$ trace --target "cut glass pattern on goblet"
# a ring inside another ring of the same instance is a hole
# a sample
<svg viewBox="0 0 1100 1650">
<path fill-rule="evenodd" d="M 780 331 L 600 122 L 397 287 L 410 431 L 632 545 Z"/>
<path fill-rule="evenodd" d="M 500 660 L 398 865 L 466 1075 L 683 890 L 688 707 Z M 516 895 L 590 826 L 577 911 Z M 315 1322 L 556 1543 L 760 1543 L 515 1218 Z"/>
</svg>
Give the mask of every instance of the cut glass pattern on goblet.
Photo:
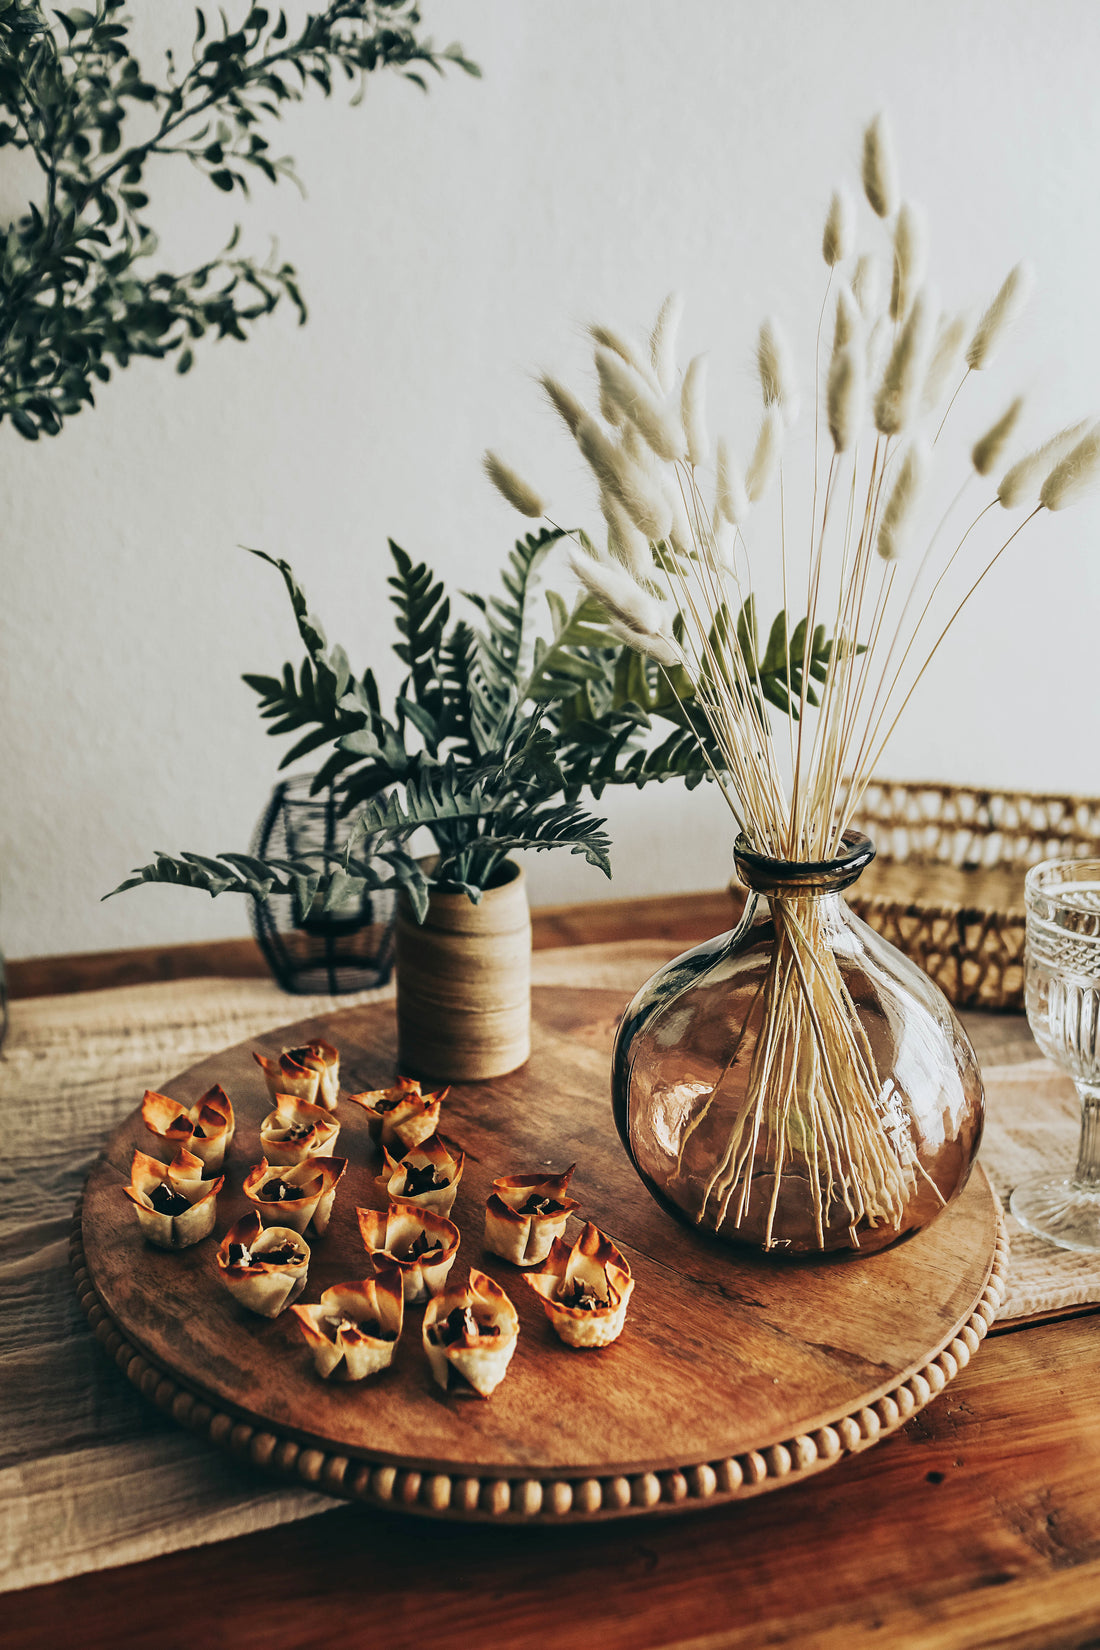
<svg viewBox="0 0 1100 1650">
<path fill-rule="evenodd" d="M 1034 1176 L 1018 1184 L 1010 1198 L 1011 1212 L 1026 1230 L 1061 1247 L 1082 1252 L 1100 1252 L 1100 860 L 1047 861 L 1029 870 L 1025 886 L 1027 934 L 1026 1007 L 1029 1023 L 1042 1052 L 1072 1076 L 1082 1104 L 1081 1134 L 1076 1167 L 1064 1176 Z"/>
</svg>

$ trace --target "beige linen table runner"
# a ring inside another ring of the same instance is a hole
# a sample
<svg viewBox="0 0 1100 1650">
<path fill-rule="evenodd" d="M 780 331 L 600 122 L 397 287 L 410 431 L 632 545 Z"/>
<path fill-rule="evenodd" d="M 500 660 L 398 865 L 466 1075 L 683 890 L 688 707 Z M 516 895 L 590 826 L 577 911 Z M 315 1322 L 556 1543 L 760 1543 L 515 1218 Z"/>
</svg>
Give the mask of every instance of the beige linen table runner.
<svg viewBox="0 0 1100 1650">
<path fill-rule="evenodd" d="M 68 1271 L 66 1242 L 73 1201 L 106 1135 L 136 1106 L 145 1087 L 156 1087 L 200 1057 L 283 1023 L 392 994 L 392 989 L 353 997 L 288 998 L 269 981 L 198 980 L 16 1002 L 0 1069 L 0 1115 L 6 1127 L 0 1167 L 0 1590 L 16 1589 L 245 1533 L 329 1509 L 333 1501 L 308 1491 L 272 1486 L 172 1423 L 138 1396 L 92 1338 L 77 1304 Z M 1072 1084 L 1037 1056 L 1021 1021 L 1018 1043 L 984 1037 L 977 1017 L 971 1021 L 980 1048 L 989 1041 L 994 1063 L 984 1062 L 989 1111 L 982 1162 L 1002 1194 L 1023 1174 L 1073 1163 L 1079 1111 Z M 1018 1232 L 1011 1221 L 1014 1261 L 1002 1317 L 1021 1317 L 1100 1300 L 1100 1267 L 1087 1257 L 1064 1254 Z M 679 948 L 663 942 L 633 942 L 536 953 L 535 983 L 614 987 L 627 995 Z"/>
</svg>

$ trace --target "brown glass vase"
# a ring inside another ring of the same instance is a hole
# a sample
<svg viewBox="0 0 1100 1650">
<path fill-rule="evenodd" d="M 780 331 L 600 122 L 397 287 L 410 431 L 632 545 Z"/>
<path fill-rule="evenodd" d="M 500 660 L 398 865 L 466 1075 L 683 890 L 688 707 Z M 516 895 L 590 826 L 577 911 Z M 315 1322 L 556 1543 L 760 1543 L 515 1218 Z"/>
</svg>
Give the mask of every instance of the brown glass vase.
<svg viewBox="0 0 1100 1650">
<path fill-rule="evenodd" d="M 613 1058 L 613 1102 L 619 1134 L 644 1184 L 674 1216 L 717 1236 L 781 1255 L 876 1252 L 926 1226 L 965 1186 L 980 1142 L 985 1098 L 974 1050 L 946 999 L 926 975 L 849 910 L 842 896 L 875 855 L 870 839 L 852 830 L 835 860 L 819 863 L 784 862 L 758 855 L 740 838 L 734 859 L 749 896 L 739 927 L 675 959 L 656 973 L 633 999 L 620 1026 Z"/>
</svg>

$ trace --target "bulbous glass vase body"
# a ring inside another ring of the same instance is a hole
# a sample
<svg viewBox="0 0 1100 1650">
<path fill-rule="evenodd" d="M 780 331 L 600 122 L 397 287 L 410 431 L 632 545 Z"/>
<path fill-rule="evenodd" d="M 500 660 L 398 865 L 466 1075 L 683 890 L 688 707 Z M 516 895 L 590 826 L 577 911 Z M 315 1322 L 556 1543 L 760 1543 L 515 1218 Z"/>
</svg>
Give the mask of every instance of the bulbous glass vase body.
<svg viewBox="0 0 1100 1650">
<path fill-rule="evenodd" d="M 738 928 L 684 954 L 657 972 L 634 998 L 619 1028 L 613 1059 L 613 1101 L 619 1134 L 643 1182 L 674 1216 L 721 1238 L 786 1256 L 845 1250 L 871 1254 L 925 1227 L 964 1188 L 980 1142 L 985 1098 L 974 1050 L 946 999 L 926 975 L 850 911 L 841 896 L 875 855 L 869 839 L 849 831 L 838 859 L 813 865 L 766 859 L 738 843 L 736 866 L 750 893 Z"/>
</svg>

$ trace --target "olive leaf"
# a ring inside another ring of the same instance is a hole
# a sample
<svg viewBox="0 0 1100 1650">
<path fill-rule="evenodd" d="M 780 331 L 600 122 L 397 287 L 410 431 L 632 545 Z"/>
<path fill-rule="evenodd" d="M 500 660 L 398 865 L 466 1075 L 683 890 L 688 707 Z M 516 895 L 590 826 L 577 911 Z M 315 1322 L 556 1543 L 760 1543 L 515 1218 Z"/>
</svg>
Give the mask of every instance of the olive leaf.
<svg viewBox="0 0 1100 1650">
<path fill-rule="evenodd" d="M 307 312 L 293 266 L 274 253 L 263 259 L 238 255 L 239 229 L 224 248 L 182 272 L 154 268 L 157 245 L 146 168 L 151 157 L 185 159 L 223 193 L 248 197 L 253 182 L 295 179 L 294 162 L 272 149 L 268 128 L 313 88 L 328 97 L 340 81 L 363 93 L 367 75 L 386 68 L 424 87 L 423 67 L 440 74 L 450 64 L 474 76 L 480 73 L 456 45 L 438 51 L 422 34 L 414 0 L 333 0 L 291 25 L 284 11 L 249 5 L 233 25 L 224 10 L 197 10 L 193 44 L 178 68 L 170 54 L 158 75 L 147 74 L 131 47 L 131 24 L 121 0 L 48 13 L 34 0 L 0 0 L 0 148 L 24 153 L 37 167 L 38 189 L 21 213 L 0 230 L 0 412 L 27 441 L 59 433 L 66 419 L 94 403 L 97 387 L 137 357 L 174 358 L 178 374 L 192 370 L 196 343 L 207 336 L 245 340 L 256 322 L 287 300 L 304 322 Z"/>
</svg>

